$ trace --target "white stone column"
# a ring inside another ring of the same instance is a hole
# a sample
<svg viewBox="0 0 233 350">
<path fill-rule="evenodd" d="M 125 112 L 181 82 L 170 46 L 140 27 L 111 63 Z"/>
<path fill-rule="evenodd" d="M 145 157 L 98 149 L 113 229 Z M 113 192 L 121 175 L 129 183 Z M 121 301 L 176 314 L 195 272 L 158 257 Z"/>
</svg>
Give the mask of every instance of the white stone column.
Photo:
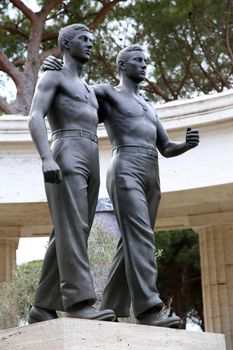
<svg viewBox="0 0 233 350">
<path fill-rule="evenodd" d="M 14 238 L 10 239 L 0 238 L 0 283 L 11 280 L 13 271 L 16 266 L 16 251 L 18 247 L 18 243 L 19 239 L 18 238 Z"/>
<path fill-rule="evenodd" d="M 226 337 L 226 342 L 227 350 L 233 350 L 233 225 L 229 224 L 221 225 L 203 228 L 198 230 L 199 234 L 202 283 L 203 296 L 204 314 L 205 330 L 209 332 L 224 333 Z"/>
</svg>

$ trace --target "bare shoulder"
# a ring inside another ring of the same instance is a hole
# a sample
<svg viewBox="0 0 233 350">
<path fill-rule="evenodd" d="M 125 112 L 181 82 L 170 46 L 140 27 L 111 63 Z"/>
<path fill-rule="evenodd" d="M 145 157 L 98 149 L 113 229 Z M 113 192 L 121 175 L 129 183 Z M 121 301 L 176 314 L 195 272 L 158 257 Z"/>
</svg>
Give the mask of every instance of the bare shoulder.
<svg viewBox="0 0 233 350">
<path fill-rule="evenodd" d="M 45 71 L 40 77 L 37 83 L 37 89 L 43 90 L 52 88 L 56 88 L 61 82 L 63 73 L 60 71 Z"/>
<path fill-rule="evenodd" d="M 112 90 L 113 90 L 113 87 L 109 84 L 97 84 L 93 86 L 93 88 L 95 92 L 97 97 L 102 98 L 106 97 L 110 95 Z"/>
</svg>

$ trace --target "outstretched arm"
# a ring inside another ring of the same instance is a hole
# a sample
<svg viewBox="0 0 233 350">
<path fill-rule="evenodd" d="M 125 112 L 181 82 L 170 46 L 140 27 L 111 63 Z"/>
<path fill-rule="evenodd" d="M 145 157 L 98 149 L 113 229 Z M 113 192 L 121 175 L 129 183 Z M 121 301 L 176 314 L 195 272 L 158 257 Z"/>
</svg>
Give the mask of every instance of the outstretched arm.
<svg viewBox="0 0 233 350">
<path fill-rule="evenodd" d="M 48 112 L 56 91 L 58 84 L 58 80 L 55 73 L 50 72 L 46 72 L 41 78 L 37 84 L 29 115 L 29 128 L 33 141 L 36 146 L 42 160 L 42 169 L 44 176 L 45 182 L 60 183 L 62 179 L 60 168 L 54 160 L 50 151 L 47 135 L 46 127 L 44 119 Z"/>
<path fill-rule="evenodd" d="M 172 157 L 177 156 L 195 147 L 199 144 L 199 134 L 198 130 L 194 129 L 188 128 L 186 132 L 186 138 L 184 142 L 174 142 L 170 140 L 167 133 L 159 119 L 157 119 L 157 147 L 161 154 L 165 157 Z"/>
</svg>

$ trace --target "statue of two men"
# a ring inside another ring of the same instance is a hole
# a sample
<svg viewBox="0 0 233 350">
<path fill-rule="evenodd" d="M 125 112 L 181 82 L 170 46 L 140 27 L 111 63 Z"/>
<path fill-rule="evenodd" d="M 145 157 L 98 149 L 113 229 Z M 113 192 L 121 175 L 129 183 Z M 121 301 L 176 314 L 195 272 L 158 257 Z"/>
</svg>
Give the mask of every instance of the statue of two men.
<svg viewBox="0 0 233 350">
<path fill-rule="evenodd" d="M 64 65 L 56 71 L 57 62 L 49 60 L 47 64 L 47 70 L 38 82 L 30 113 L 29 128 L 42 160 L 42 165 L 48 202 L 54 227 L 44 261 L 41 278 L 36 293 L 35 301 L 29 315 L 29 323 L 37 322 L 57 318 L 56 310 L 65 310 L 68 317 L 108 320 L 112 321 L 117 317 L 128 317 L 131 302 L 137 323 L 157 326 L 178 327 L 182 320 L 177 316 L 166 317 L 160 313 L 163 304 L 156 286 L 157 272 L 155 257 L 154 226 L 160 199 L 160 190 L 157 148 L 164 157 L 177 156 L 197 146 L 199 141 L 198 130 L 187 129 L 185 142 L 171 142 L 153 107 L 139 89 L 140 83 L 145 79 L 147 62 L 142 46 L 132 45 L 123 49 L 117 57 L 117 66 L 121 82 L 115 87 L 108 84 L 101 84 L 90 87 L 83 79 L 83 66 L 89 59 L 92 46 L 92 36 L 88 28 L 75 23 L 62 29 L 59 36 L 59 42 L 63 55 Z M 98 120 L 104 123 L 113 148 L 113 155 L 107 174 L 107 187 L 121 232 L 121 236 L 103 295 L 100 311 L 92 306 L 96 299 L 92 281 L 87 253 L 87 242 L 93 219 L 98 195 L 99 179 L 98 149 L 96 132 Z M 44 120 L 47 115 L 52 132 L 51 151 L 49 148 Z"/>
</svg>

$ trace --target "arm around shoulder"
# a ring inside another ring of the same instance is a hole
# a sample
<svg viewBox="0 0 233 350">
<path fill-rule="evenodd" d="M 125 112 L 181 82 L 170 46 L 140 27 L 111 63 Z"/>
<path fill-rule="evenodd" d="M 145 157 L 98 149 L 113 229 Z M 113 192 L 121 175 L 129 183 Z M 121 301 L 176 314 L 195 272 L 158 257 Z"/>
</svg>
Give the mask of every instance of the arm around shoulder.
<svg viewBox="0 0 233 350">
<path fill-rule="evenodd" d="M 97 84 L 99 85 L 94 85 L 93 88 L 94 90 L 98 101 L 99 107 L 98 111 L 99 123 L 101 123 L 105 121 L 106 115 L 108 115 L 109 109 L 109 104 L 110 98 L 109 100 L 110 92 L 110 88 L 112 91 L 112 89 L 111 85 L 107 84 Z"/>
<path fill-rule="evenodd" d="M 111 86 L 108 84 L 97 84 L 92 86 L 95 92 L 96 96 L 98 100 L 105 99 L 107 97 L 109 88 Z"/>
</svg>

